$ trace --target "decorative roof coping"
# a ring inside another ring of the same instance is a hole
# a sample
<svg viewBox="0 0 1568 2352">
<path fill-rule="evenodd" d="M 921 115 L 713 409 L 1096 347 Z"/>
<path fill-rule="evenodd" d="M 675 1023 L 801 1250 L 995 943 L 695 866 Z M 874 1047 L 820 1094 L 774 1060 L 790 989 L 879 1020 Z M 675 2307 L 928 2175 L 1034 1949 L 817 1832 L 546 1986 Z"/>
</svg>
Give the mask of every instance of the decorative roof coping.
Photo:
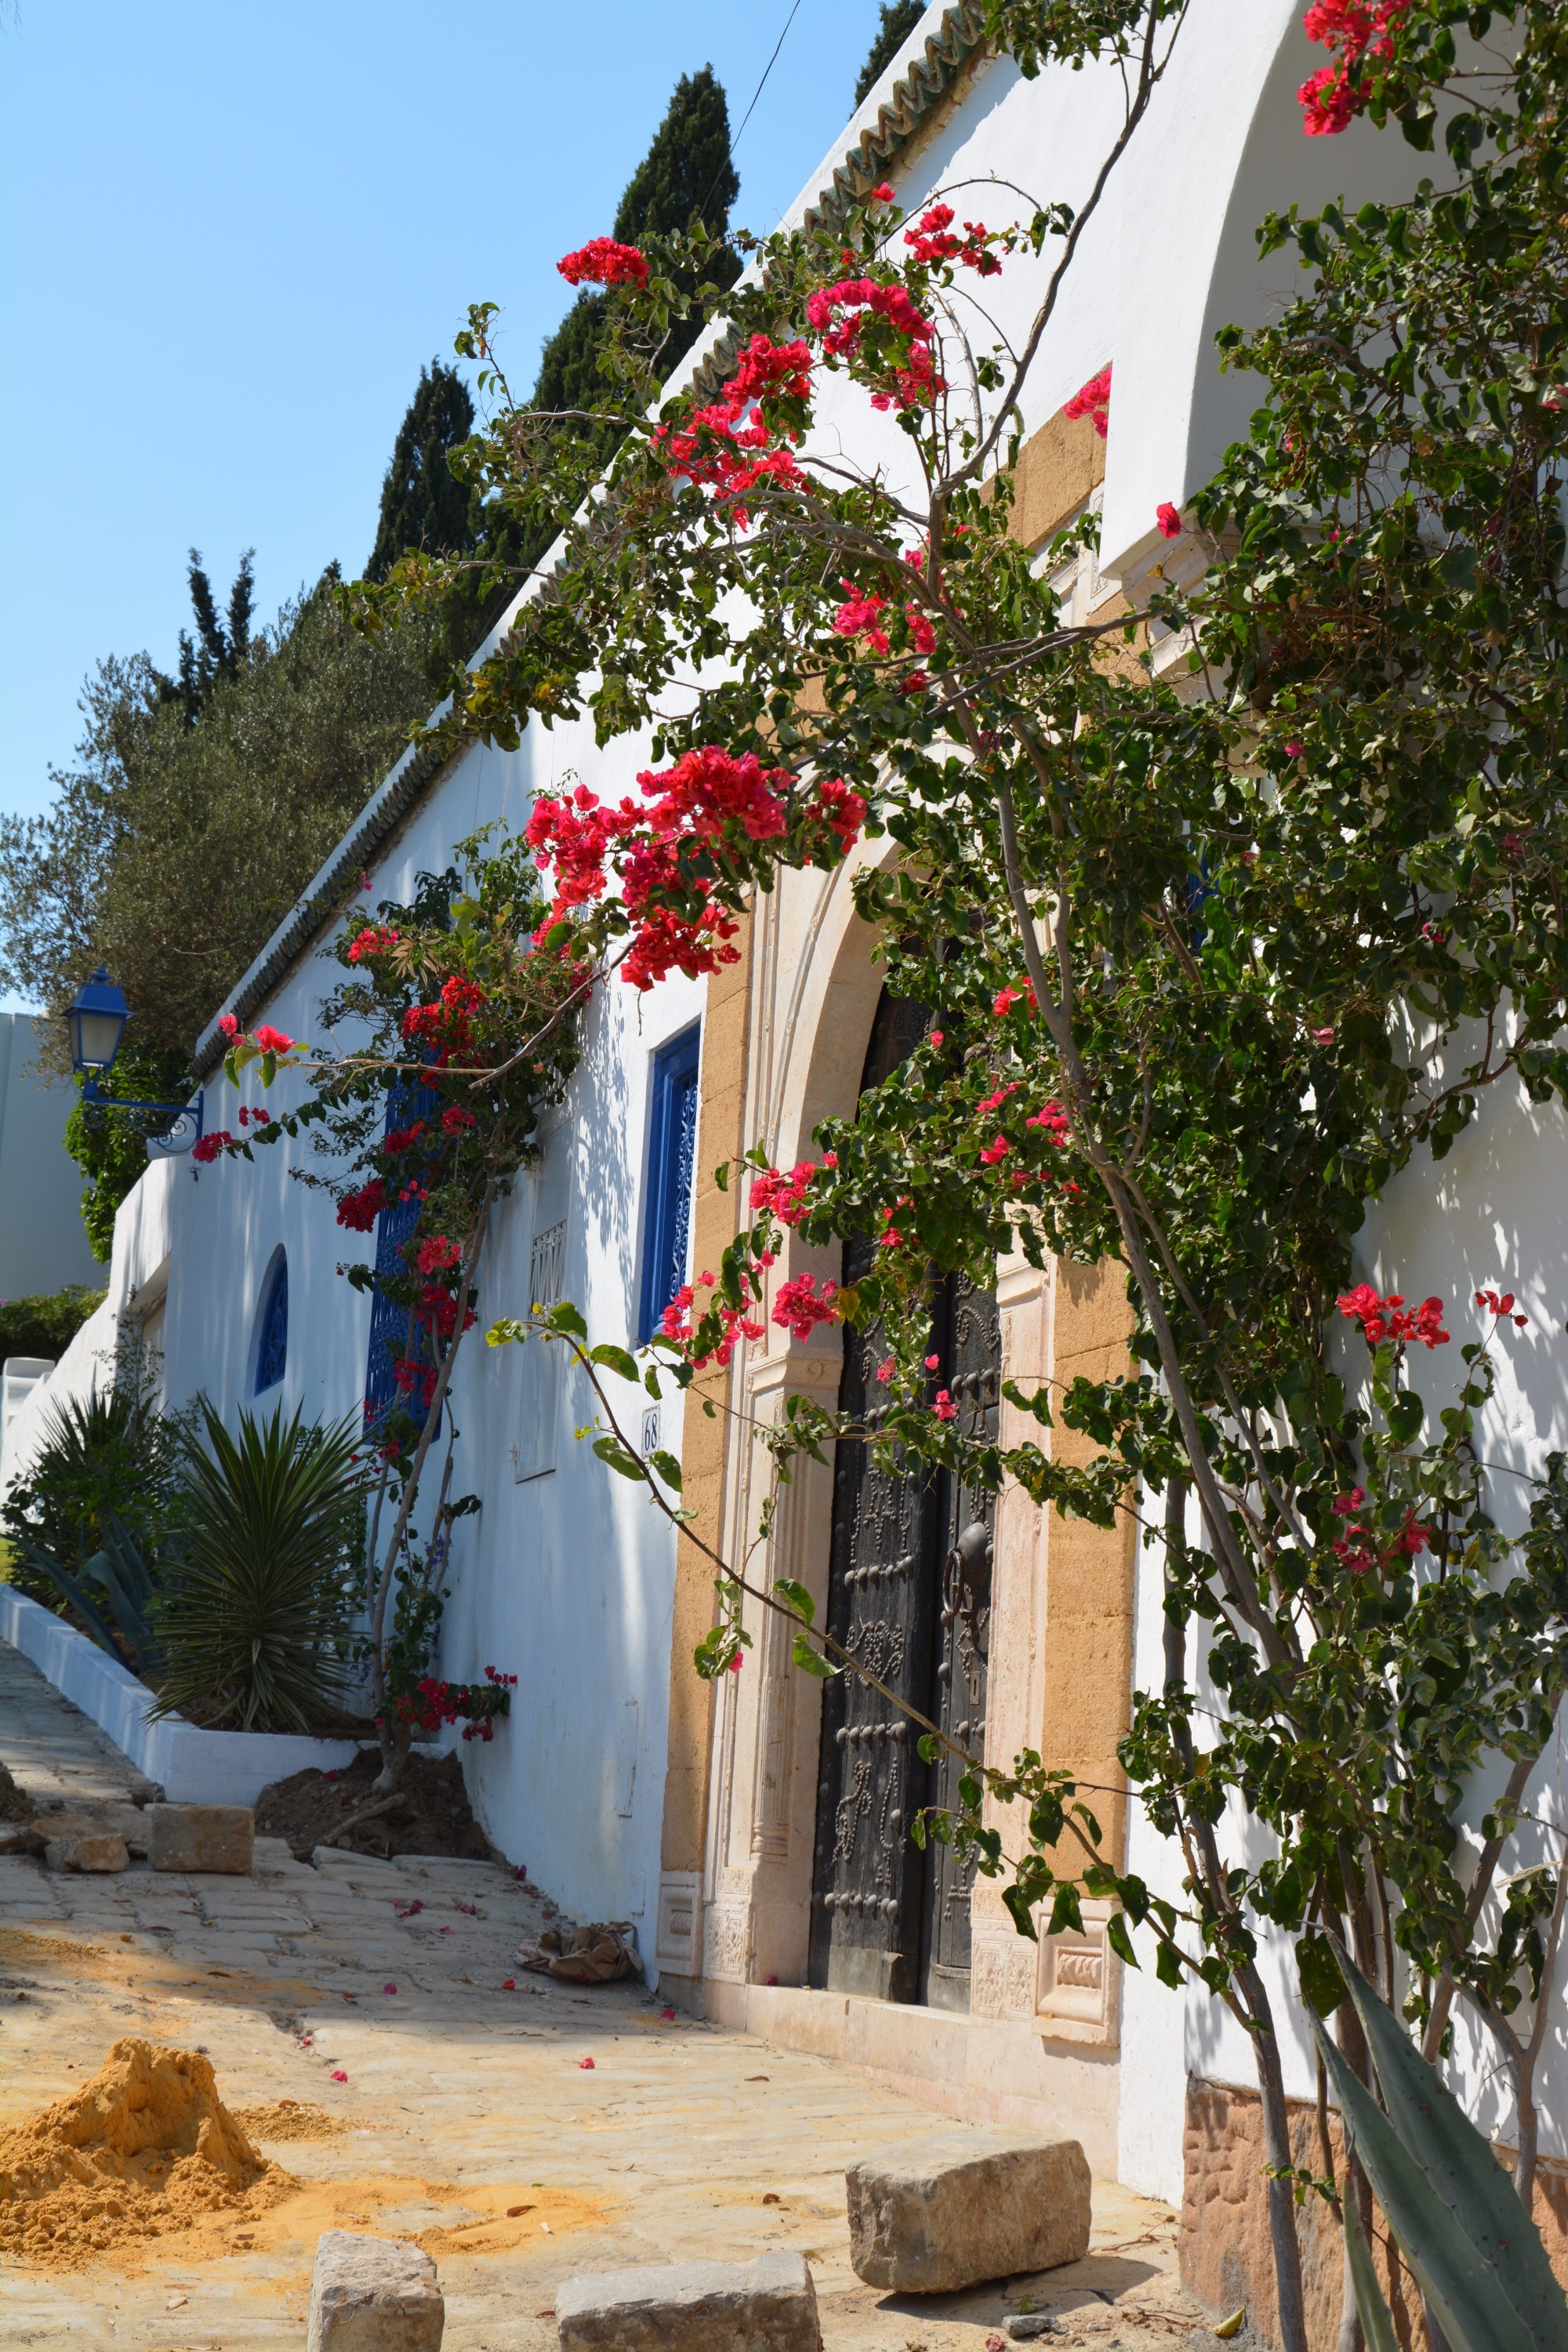
<svg viewBox="0 0 1568 2352">
<path fill-rule="evenodd" d="M 416 740 L 405 751 L 199 1036 L 192 1059 L 195 1081 L 205 1085 L 227 1050 L 218 1022 L 230 1013 L 245 1029 L 342 906 L 351 888 L 457 754 L 447 758 Z M 842 220 L 929 121 L 984 40 L 984 0 L 954 0 L 914 52 L 889 68 L 861 106 L 849 147 L 822 165 L 815 195 L 803 194 L 785 216 L 785 225 L 832 227 Z M 732 363 L 736 344 L 717 326 L 700 338 L 676 381 L 702 392 L 717 385 Z M 471 657 L 473 668 L 505 641 L 519 608 L 541 589 L 556 566 L 548 554 Z"/>
</svg>

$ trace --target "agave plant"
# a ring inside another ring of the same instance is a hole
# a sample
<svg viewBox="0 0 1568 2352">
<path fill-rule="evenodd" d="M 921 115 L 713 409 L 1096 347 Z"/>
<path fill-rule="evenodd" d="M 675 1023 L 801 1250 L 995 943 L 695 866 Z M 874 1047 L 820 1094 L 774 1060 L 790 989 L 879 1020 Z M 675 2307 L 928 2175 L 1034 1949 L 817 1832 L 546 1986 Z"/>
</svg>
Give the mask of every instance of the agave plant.
<svg viewBox="0 0 1568 2352">
<path fill-rule="evenodd" d="M 154 1585 L 141 1539 L 114 1512 L 105 1510 L 101 1517 L 102 1546 L 73 1570 L 31 1538 L 21 1538 L 16 1549 L 28 1573 L 65 1599 L 97 1644 L 121 1663 L 128 1656 L 140 1675 L 157 1672 L 162 1658 L 152 1622 Z"/>
<path fill-rule="evenodd" d="M 279 1407 L 265 1421 L 242 1412 L 237 1436 L 204 1400 L 199 1428 L 187 1435 L 181 1465 L 182 1532 L 162 1578 L 155 1615 L 166 1663 L 154 1713 L 190 1712 L 207 1724 L 247 1729 L 306 1730 L 342 1696 L 349 1625 L 363 1552 L 364 1480 L 353 1424 L 306 1424 L 298 1410 L 286 1423 Z"/>
<path fill-rule="evenodd" d="M 1490 2147 L 1343 1949 L 1335 1943 L 1339 1964 L 1371 2050 L 1382 2105 L 1358 2078 L 1314 2014 L 1313 2026 L 1349 2136 L 1382 2211 L 1453 2352 L 1568 2352 L 1568 2301 L 1556 2282 L 1539 2233 Z M 1369 2352 L 1396 2352 L 1394 2323 L 1349 2199 L 1344 2208 L 1352 2279 Z"/>
</svg>

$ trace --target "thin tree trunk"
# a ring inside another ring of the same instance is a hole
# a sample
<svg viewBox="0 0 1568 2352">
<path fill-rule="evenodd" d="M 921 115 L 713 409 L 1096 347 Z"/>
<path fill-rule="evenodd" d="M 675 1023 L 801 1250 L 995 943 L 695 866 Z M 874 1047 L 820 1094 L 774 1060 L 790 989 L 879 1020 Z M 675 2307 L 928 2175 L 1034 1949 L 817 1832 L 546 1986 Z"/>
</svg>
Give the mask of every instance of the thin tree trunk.
<svg viewBox="0 0 1568 2352">
<path fill-rule="evenodd" d="M 1303 2289 L 1293 2180 L 1289 2176 L 1294 2166 L 1280 2052 L 1266 1988 L 1254 1964 L 1244 1961 L 1236 1977 L 1253 2020 L 1252 2039 L 1262 2105 L 1266 2161 L 1278 2171 L 1268 2179 L 1268 2209 L 1276 2284 L 1281 2352 L 1308 2352 Z"/>
</svg>

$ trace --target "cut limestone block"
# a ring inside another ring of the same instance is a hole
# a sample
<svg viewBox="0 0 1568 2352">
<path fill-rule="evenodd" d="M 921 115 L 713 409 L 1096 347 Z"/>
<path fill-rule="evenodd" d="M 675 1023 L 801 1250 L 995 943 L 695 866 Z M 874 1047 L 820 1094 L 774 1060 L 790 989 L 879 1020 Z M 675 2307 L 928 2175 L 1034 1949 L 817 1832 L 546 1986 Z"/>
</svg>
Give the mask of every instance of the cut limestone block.
<svg viewBox="0 0 1568 2352">
<path fill-rule="evenodd" d="M 330 2230 L 319 2238 L 313 2271 L 309 2315 L 308 2352 L 440 2352 L 446 2308 L 432 2260 L 412 2242 Z"/>
<path fill-rule="evenodd" d="M 1080 2260 L 1088 2250 L 1090 2224 L 1090 2172 L 1080 2145 L 994 2132 L 947 2132 L 885 2149 L 850 2168 L 846 2176 L 852 2265 L 860 2280 L 882 2289 L 906 2293 L 946 2293 L 1000 2277 L 1030 2273 Z"/>
<path fill-rule="evenodd" d="M 43 1851 L 47 1868 L 58 1871 L 72 1868 L 81 1872 L 103 1874 L 123 1872 L 129 1865 L 130 1856 L 126 1843 L 118 1835 L 79 1835 L 48 1839 Z"/>
<path fill-rule="evenodd" d="M 822 2352 L 815 2287 L 805 2259 L 798 2253 L 773 2251 L 743 2264 L 699 2262 L 581 2274 L 565 2280 L 555 2295 L 559 2344 L 574 2352 Z"/>
<path fill-rule="evenodd" d="M 250 1807 L 159 1803 L 145 1808 L 149 1829 L 149 1860 L 154 1871 L 245 1874 L 252 1869 L 254 1841 L 254 1813 Z"/>
</svg>

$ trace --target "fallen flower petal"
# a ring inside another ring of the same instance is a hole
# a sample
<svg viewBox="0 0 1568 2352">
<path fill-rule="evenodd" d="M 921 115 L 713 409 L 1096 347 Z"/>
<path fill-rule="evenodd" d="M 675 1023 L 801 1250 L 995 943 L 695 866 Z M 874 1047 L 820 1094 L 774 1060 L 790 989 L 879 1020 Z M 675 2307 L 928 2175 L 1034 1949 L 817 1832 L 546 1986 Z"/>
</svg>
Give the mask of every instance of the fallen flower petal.
<svg viewBox="0 0 1568 2352">
<path fill-rule="evenodd" d="M 340 2083 L 346 2083 L 349 2079 L 345 2070 L 338 2069 L 332 2071 L 330 2080 Z"/>
<path fill-rule="evenodd" d="M 579 2070 L 591 2071 L 595 2069 L 595 2062 L 591 2055 L 579 2062 Z"/>
</svg>

